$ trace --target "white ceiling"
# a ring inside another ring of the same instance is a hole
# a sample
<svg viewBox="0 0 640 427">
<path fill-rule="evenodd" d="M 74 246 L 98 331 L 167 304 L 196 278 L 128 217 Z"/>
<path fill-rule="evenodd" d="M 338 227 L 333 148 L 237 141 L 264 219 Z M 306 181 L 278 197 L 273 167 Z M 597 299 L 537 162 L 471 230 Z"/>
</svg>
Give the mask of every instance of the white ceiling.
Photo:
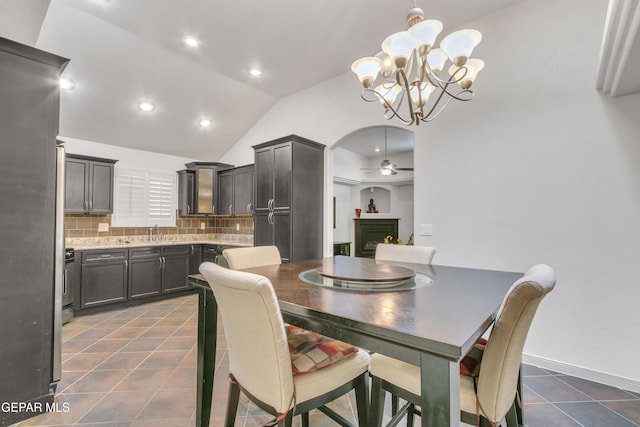
<svg viewBox="0 0 640 427">
<path fill-rule="evenodd" d="M 413 5 L 413 1 L 383 0 L 325 0 L 321 1 L 279 0 L 262 1 L 248 0 L 213 1 L 209 0 L 51 0 L 36 46 L 72 59 L 63 76 L 74 79 L 76 87 L 61 96 L 61 135 L 104 143 L 195 158 L 206 156 L 213 160 L 221 155 L 233 144 L 279 99 L 350 70 L 351 63 L 357 58 L 376 53 L 382 40 L 391 33 L 405 29 L 406 14 Z M 417 1 L 428 17 L 444 21 L 445 34 L 468 22 L 520 0 L 448 0 L 444 1 Z M 157 110 L 150 115 L 136 111 L 136 101 L 146 97 L 156 102 Z M 187 34 L 201 39 L 202 45 L 195 49 L 184 46 L 183 39 Z M 203 116 L 211 117 L 215 125 L 208 129 L 199 128 L 196 121 Z M 264 77 L 257 79 L 248 75 L 247 70 L 253 66 L 265 68 Z"/>
<path fill-rule="evenodd" d="M 404 29 L 406 13 L 414 5 L 412 0 L 326 0 L 313 2 L 296 0 L 179 0 L 50 0 L 47 11 L 47 0 L 1 0 L 0 5 L 0 35 L 70 58 L 70 63 L 63 75 L 75 80 L 76 88 L 63 92 L 61 99 L 61 135 L 81 139 L 204 160 L 216 160 L 232 145 L 279 99 L 350 70 L 350 64 L 358 57 L 375 54 L 385 36 Z M 417 0 L 428 18 L 440 19 L 445 24 L 444 35 L 476 19 L 522 0 Z M 135 108 L 141 98 L 152 100 L 158 107 L 153 113 L 142 113 Z M 182 41 L 187 34 L 197 37 L 203 42 L 199 48 L 188 48 Z M 261 66 L 265 71 L 263 78 L 252 78 L 246 71 L 253 66 Z M 215 125 L 207 130 L 196 125 L 201 117 L 210 117 Z"/>
</svg>

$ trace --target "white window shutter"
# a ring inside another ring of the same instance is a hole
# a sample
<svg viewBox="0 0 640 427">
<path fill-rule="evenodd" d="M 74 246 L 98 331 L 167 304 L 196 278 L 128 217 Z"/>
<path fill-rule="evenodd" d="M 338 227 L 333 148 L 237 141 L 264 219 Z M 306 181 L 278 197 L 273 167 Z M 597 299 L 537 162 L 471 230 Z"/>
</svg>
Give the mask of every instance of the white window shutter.
<svg viewBox="0 0 640 427">
<path fill-rule="evenodd" d="M 175 210 L 173 206 L 175 187 L 175 177 L 171 175 L 151 172 L 116 168 L 115 175 L 115 201 L 114 214 L 112 220 L 112 226 L 129 227 L 146 227 L 155 225 L 171 227 L 175 226 Z"/>
</svg>

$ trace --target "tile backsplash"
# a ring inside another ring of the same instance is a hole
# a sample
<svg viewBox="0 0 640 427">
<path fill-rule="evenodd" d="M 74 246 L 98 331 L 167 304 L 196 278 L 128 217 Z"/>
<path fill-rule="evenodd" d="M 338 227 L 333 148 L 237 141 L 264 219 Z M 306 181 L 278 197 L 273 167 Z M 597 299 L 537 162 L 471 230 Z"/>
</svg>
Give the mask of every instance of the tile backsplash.
<svg viewBox="0 0 640 427">
<path fill-rule="evenodd" d="M 184 216 L 176 215 L 176 227 L 159 227 L 156 232 L 165 235 L 194 235 L 198 234 L 253 235 L 253 215 L 217 216 L 194 215 Z M 111 215 L 83 214 L 65 214 L 65 238 L 107 237 L 132 236 L 147 236 L 149 232 L 149 227 L 111 227 Z M 110 225 L 108 231 L 99 231 L 99 226 L 102 222 Z M 200 226 L 204 222 L 204 229 Z"/>
</svg>

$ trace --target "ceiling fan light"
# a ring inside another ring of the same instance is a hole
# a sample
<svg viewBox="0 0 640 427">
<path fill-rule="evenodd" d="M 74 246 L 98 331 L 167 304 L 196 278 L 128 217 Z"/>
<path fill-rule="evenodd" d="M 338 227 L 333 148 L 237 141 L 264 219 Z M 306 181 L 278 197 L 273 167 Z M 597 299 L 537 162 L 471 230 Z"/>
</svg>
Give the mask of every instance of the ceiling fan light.
<svg viewBox="0 0 640 427">
<path fill-rule="evenodd" d="M 448 56 L 454 64 L 460 66 L 464 65 L 465 61 L 471 54 L 474 48 L 480 43 L 482 36 L 478 30 L 466 29 L 464 30 L 460 30 L 450 34 L 443 39 L 440 46 Z"/>
<path fill-rule="evenodd" d="M 412 34 L 407 31 L 403 31 L 401 32 L 395 33 L 386 38 L 381 45 L 382 51 L 389 55 L 393 60 L 397 68 L 403 68 L 407 63 L 413 51 L 417 46 L 417 40 Z"/>
<path fill-rule="evenodd" d="M 388 176 L 392 174 L 392 170 L 389 168 L 381 168 L 380 173 L 383 175 Z"/>
<path fill-rule="evenodd" d="M 352 71 L 356 74 L 361 82 L 365 88 L 370 88 L 378 74 L 382 68 L 383 64 L 381 59 L 374 57 L 365 57 L 354 61 L 351 67 Z"/>
<path fill-rule="evenodd" d="M 477 74 L 484 68 L 485 62 L 479 59 L 474 58 L 472 59 L 468 59 L 464 66 L 467 70 L 466 75 L 458 83 L 464 90 L 469 89 L 471 85 L 475 79 Z M 460 68 L 454 65 L 450 67 L 449 72 L 452 76 L 457 72 L 461 75 L 456 77 L 458 78 L 462 75 L 462 71 L 458 71 Z"/>
<path fill-rule="evenodd" d="M 424 20 L 412 26 L 408 31 L 414 37 L 417 42 L 417 48 L 423 48 L 428 51 L 435 44 L 435 40 L 442 30 L 443 24 L 437 20 Z"/>
<path fill-rule="evenodd" d="M 448 58 L 445 52 L 441 48 L 437 48 L 429 51 L 427 57 L 427 61 L 429 66 L 435 75 L 438 75 L 444 67 L 445 64 Z"/>
</svg>

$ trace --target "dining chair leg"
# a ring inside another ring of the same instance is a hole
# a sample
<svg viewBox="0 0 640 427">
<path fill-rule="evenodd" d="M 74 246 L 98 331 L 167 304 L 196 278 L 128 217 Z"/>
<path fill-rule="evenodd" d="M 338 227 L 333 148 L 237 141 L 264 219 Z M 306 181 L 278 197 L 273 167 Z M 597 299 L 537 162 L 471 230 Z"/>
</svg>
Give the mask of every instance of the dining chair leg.
<svg viewBox="0 0 640 427">
<path fill-rule="evenodd" d="M 229 394 L 227 402 L 227 410 L 225 416 L 225 427 L 234 427 L 237 411 L 240 392 L 240 388 L 238 383 L 234 381 L 230 381 L 229 386 Z"/>
<path fill-rule="evenodd" d="M 371 399 L 369 420 L 372 427 L 381 427 L 382 425 L 384 410 L 385 395 L 386 393 L 382 386 L 382 380 L 377 377 L 372 377 L 371 384 Z"/>
<path fill-rule="evenodd" d="M 358 423 L 359 427 L 369 427 L 368 419 L 370 410 L 369 405 L 369 395 L 370 397 L 368 379 L 366 373 L 363 373 L 356 381 L 355 389 L 356 401 L 358 416 Z"/>
<path fill-rule="evenodd" d="M 399 408 L 399 397 L 393 394 L 391 394 L 391 403 L 392 407 L 391 411 L 392 415 L 396 413 L 398 413 L 397 412 Z"/>
<path fill-rule="evenodd" d="M 415 406 L 412 404 L 411 404 L 408 409 L 407 414 L 407 427 L 413 427 L 414 425 Z"/>
<path fill-rule="evenodd" d="M 309 413 L 307 412 L 301 414 L 301 419 L 302 427 L 309 427 Z"/>
<path fill-rule="evenodd" d="M 280 420 L 277 425 L 277 427 L 292 427 L 293 415 L 293 411 L 289 411 L 285 418 Z"/>
</svg>

